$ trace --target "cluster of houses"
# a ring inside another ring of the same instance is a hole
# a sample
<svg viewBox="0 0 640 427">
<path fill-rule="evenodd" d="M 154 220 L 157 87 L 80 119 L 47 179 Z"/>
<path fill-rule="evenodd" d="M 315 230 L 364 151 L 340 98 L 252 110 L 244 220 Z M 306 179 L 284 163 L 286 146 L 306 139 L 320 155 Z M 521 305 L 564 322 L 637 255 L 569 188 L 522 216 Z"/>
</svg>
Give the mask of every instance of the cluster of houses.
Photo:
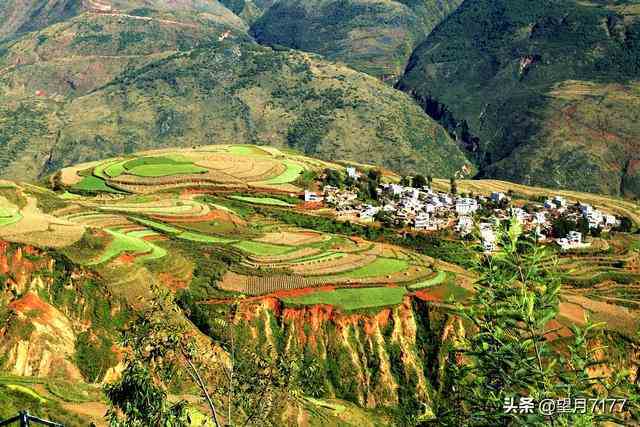
<svg viewBox="0 0 640 427">
<path fill-rule="evenodd" d="M 362 202 L 354 190 L 325 186 L 321 195 L 305 190 L 305 201 L 323 201 L 327 205 L 335 209 L 336 216 L 340 219 L 363 222 L 373 222 L 375 218 L 385 217 L 385 221 L 399 227 L 410 227 L 416 230 L 434 231 L 451 229 L 461 236 L 469 235 L 477 226 L 483 246 L 487 252 L 495 251 L 497 242 L 497 229 L 502 221 L 515 218 L 522 224 L 525 230 L 534 232 L 540 241 L 548 240 L 551 234 L 553 220 L 561 216 L 576 223 L 581 217 L 587 220 L 590 228 L 611 229 L 619 223 L 615 216 L 600 211 L 585 203 L 570 204 L 562 197 L 556 196 L 526 211 L 509 203 L 509 196 L 500 192 L 495 192 L 488 196 L 467 197 L 433 191 L 430 187 L 417 188 L 409 187 L 393 183 L 383 183 L 377 189 L 377 201 L 375 205 Z M 589 246 L 579 231 L 573 229 L 565 236 L 554 240 L 564 250 L 583 248 Z"/>
</svg>

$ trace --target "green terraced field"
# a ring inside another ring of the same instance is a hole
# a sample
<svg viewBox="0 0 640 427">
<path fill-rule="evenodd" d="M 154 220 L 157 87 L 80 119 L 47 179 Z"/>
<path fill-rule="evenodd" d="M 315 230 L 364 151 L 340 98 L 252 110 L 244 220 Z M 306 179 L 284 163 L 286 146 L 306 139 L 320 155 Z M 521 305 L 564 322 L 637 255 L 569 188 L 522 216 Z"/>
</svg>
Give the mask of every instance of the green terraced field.
<svg viewBox="0 0 640 427">
<path fill-rule="evenodd" d="M 401 304 L 407 290 L 403 288 L 387 287 L 379 287 L 377 288 L 366 288 L 338 289 L 326 292 L 316 292 L 298 297 L 284 298 L 285 304 L 298 305 L 308 305 L 323 304 L 332 305 L 342 310 L 347 311 L 385 306 Z"/>
<path fill-rule="evenodd" d="M 167 254 L 166 250 L 158 246 L 135 237 L 131 236 L 112 230 L 106 229 L 106 231 L 113 236 L 113 239 L 99 258 L 86 264 L 91 265 L 100 264 L 109 260 L 123 253 L 127 252 L 140 255 L 145 255 L 139 259 L 145 261 L 163 257 Z"/>
<path fill-rule="evenodd" d="M 117 162 L 109 165 L 105 168 L 104 169 L 104 173 L 110 177 L 113 178 L 117 177 L 126 172 L 124 165 L 127 161 L 128 160 L 124 160 L 124 161 Z M 96 167 L 97 168 L 93 171 L 95 172 L 98 168 Z"/>
<path fill-rule="evenodd" d="M 407 261 L 396 259 L 379 257 L 369 264 L 351 271 L 341 274 L 341 276 L 347 276 L 355 279 L 390 275 L 407 269 L 409 265 Z"/>
<path fill-rule="evenodd" d="M 448 278 L 449 274 L 443 271 L 438 271 L 435 276 L 431 278 L 424 281 L 406 286 L 410 290 L 417 290 L 426 288 L 434 286 L 441 284 Z"/>
<path fill-rule="evenodd" d="M 97 177 L 93 176 L 86 176 L 78 183 L 72 186 L 72 190 L 88 191 L 93 192 L 122 193 L 114 188 L 108 186 L 103 180 Z"/>
<path fill-rule="evenodd" d="M 196 242 L 209 243 L 219 243 L 224 244 L 238 241 L 236 240 L 215 236 L 211 236 L 199 233 L 185 231 L 177 235 L 178 238 L 182 239 Z"/>
<path fill-rule="evenodd" d="M 238 145 L 239 146 L 232 146 L 228 147 L 227 151 L 232 154 L 237 155 L 249 156 L 252 155 L 265 154 L 263 153 L 259 153 L 259 152 L 255 147 Z"/>
<path fill-rule="evenodd" d="M 208 169 L 187 163 L 169 163 L 167 164 L 149 164 L 138 166 L 128 170 L 128 173 L 134 175 L 142 177 L 161 177 L 185 174 L 193 174 L 206 173 Z"/>
<path fill-rule="evenodd" d="M 295 250 L 295 247 L 287 246 L 283 246 L 271 244 L 252 241 L 243 241 L 232 245 L 235 247 L 251 254 L 256 255 L 279 255 Z"/>
<path fill-rule="evenodd" d="M 131 219 L 137 222 L 168 234 L 175 235 L 181 233 L 181 230 L 178 229 L 160 222 L 146 219 L 138 218 L 131 217 Z"/>
<path fill-rule="evenodd" d="M 297 163 L 289 160 L 284 160 L 283 162 L 287 168 L 282 174 L 264 181 L 262 181 L 263 184 L 272 185 L 288 184 L 296 180 L 300 174 L 304 171 L 304 167 Z"/>
<path fill-rule="evenodd" d="M 22 215 L 16 207 L 4 206 L 6 207 L 0 207 L 0 226 L 5 226 L 13 224 L 21 220 L 22 219 Z"/>
<path fill-rule="evenodd" d="M 274 198 L 264 197 L 237 196 L 230 196 L 229 198 L 240 201 L 256 204 L 269 205 L 276 206 L 289 207 L 294 206 L 282 200 Z"/>
</svg>

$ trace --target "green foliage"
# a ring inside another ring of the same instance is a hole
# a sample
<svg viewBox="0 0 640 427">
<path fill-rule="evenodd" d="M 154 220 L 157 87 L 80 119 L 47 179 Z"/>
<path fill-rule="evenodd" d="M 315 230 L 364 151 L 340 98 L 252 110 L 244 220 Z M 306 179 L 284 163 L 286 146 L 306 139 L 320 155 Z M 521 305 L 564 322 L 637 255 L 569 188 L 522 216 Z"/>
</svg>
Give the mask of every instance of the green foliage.
<svg viewBox="0 0 640 427">
<path fill-rule="evenodd" d="M 546 339 L 558 314 L 559 296 L 561 285 L 560 276 L 554 270 L 554 260 L 545 249 L 531 244 L 521 239 L 521 228 L 516 221 L 501 232 L 502 251 L 481 260 L 476 267 L 480 277 L 476 285 L 476 291 L 468 306 L 458 306 L 458 313 L 470 326 L 467 334 L 461 337 L 448 356 L 449 383 L 436 400 L 436 418 L 441 425 L 549 425 L 550 419 L 538 412 L 526 415 L 505 411 L 503 405 L 512 398 L 531 397 L 537 402 L 546 398 L 556 399 L 569 397 L 604 398 L 623 396 L 629 399 L 627 414 L 637 419 L 640 399 L 640 389 L 629 380 L 629 372 L 621 370 L 611 376 L 596 376 L 589 370 L 606 363 L 596 357 L 600 349 L 592 344 L 598 341 L 600 326 L 587 321 L 585 327 L 572 326 L 573 339 L 567 342 L 568 351 L 561 351 Z M 554 425 L 594 425 L 614 417 L 607 414 L 558 413 L 553 416 Z"/>
<path fill-rule="evenodd" d="M 35 392 L 27 393 L 20 389 L 11 389 L 7 384 L 0 384 L 0 420 L 4 420 L 17 416 L 19 411 L 26 410 L 32 415 L 48 420 L 64 424 L 69 427 L 77 427 L 86 426 L 86 422 L 80 416 L 71 413 L 56 402 L 48 399 L 43 401 L 42 398 L 33 396 Z"/>
<path fill-rule="evenodd" d="M 122 374 L 122 379 L 118 382 L 105 386 L 105 394 L 113 406 L 106 414 L 111 426 L 162 427 L 169 425 L 178 427 L 190 425 L 187 410 L 187 405 L 185 401 L 174 403 L 168 402 L 166 392 L 154 382 L 152 375 L 145 365 L 134 360 L 128 364 Z"/>
<path fill-rule="evenodd" d="M 324 170 L 324 184 L 338 188 L 342 188 L 344 185 L 344 180 L 342 174 L 338 171 L 334 169 L 328 168 Z"/>
</svg>

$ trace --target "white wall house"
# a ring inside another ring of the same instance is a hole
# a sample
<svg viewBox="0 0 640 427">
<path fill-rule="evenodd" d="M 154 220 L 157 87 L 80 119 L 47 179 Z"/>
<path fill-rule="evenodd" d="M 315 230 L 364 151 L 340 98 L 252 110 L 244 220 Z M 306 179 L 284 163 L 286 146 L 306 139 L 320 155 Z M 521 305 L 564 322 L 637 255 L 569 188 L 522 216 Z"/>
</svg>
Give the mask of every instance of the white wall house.
<svg viewBox="0 0 640 427">
<path fill-rule="evenodd" d="M 430 216 L 427 214 L 422 213 L 417 215 L 414 220 L 414 228 L 417 229 L 429 229 L 433 228 L 433 227 Z"/>
<path fill-rule="evenodd" d="M 356 169 L 355 167 L 346 167 L 347 176 L 354 179 L 354 180 L 358 180 L 360 178 L 360 174 Z"/>
<path fill-rule="evenodd" d="M 304 196 L 304 201 L 307 202 L 313 202 L 322 201 L 323 197 L 317 195 L 317 193 L 306 190 L 305 189 Z"/>
<path fill-rule="evenodd" d="M 458 218 L 458 222 L 456 226 L 456 230 L 462 235 L 470 234 L 473 230 L 473 219 L 467 216 L 462 216 Z"/>
<path fill-rule="evenodd" d="M 469 215 L 477 211 L 479 207 L 477 200 L 470 198 L 462 198 L 457 200 L 456 205 L 456 212 L 460 215 Z"/>
<path fill-rule="evenodd" d="M 504 193 L 500 192 L 493 192 L 491 195 L 491 200 L 496 203 L 498 203 L 507 198 L 507 197 Z"/>
</svg>

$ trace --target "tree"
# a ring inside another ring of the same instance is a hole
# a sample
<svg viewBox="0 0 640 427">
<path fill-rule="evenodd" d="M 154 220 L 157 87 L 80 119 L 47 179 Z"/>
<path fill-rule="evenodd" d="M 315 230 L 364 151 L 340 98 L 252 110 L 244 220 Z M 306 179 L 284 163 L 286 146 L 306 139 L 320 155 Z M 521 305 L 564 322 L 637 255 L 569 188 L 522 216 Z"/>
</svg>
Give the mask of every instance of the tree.
<svg viewBox="0 0 640 427">
<path fill-rule="evenodd" d="M 427 175 L 427 180 L 429 188 L 432 188 L 433 180 L 433 176 L 431 175 Z"/>
<path fill-rule="evenodd" d="M 368 170 L 367 175 L 369 181 L 372 181 L 379 184 L 381 179 L 382 175 L 381 171 L 375 168 Z"/>
<path fill-rule="evenodd" d="M 635 421 L 639 416 L 640 388 L 633 381 L 631 372 L 620 368 L 607 377 L 591 374 L 591 369 L 603 369 L 603 363 L 596 355 L 603 347 L 593 345 L 595 337 L 601 344 L 603 337 L 601 327 L 587 320 L 584 327 L 572 326 L 572 337 L 561 350 L 551 343 L 549 337 L 558 330 L 550 322 L 558 316 L 561 277 L 555 269 L 556 258 L 545 249 L 522 239 L 522 227 L 515 221 L 500 232 L 501 251 L 488 258 L 478 254 L 475 269 L 479 275 L 474 295 L 468 305 L 458 305 L 457 313 L 463 323 L 468 325 L 446 357 L 444 384 L 435 400 L 435 415 L 438 425 L 473 426 L 501 426 L 516 425 L 539 426 L 589 426 L 616 419 L 610 415 L 594 413 L 557 413 L 550 417 L 534 411 L 525 415 L 504 410 L 506 404 L 519 397 L 531 397 L 535 401 L 575 397 L 596 398 L 627 397 L 628 401 L 626 416 Z"/>
<path fill-rule="evenodd" d="M 417 175 L 413 177 L 412 182 L 412 186 L 415 188 L 421 189 L 426 186 L 427 186 L 427 181 L 425 177 L 421 175 Z"/>
<path fill-rule="evenodd" d="M 450 193 L 455 195 L 458 192 L 456 179 L 457 178 L 453 177 L 451 178 L 450 179 Z"/>
<path fill-rule="evenodd" d="M 154 287 L 154 295 L 146 309 L 139 312 L 125 334 L 122 345 L 129 350 L 123 374 L 119 381 L 104 388 L 111 405 L 108 415 L 111 426 L 190 426 L 186 402 L 169 403 L 165 390 L 172 384 L 178 384 L 190 379 L 200 392 L 210 412 L 210 420 L 217 427 L 222 425 L 222 413 L 226 412 L 225 425 L 276 425 L 275 416 L 279 409 L 298 400 L 301 378 L 300 367 L 293 360 L 296 355 L 275 359 L 270 349 L 257 349 L 250 337 L 237 336 L 239 327 L 232 322 L 240 301 L 236 301 L 231 305 L 227 318 L 213 318 L 208 332 L 219 337 L 215 342 L 203 336 L 183 317 L 180 309 L 166 291 Z"/>
<path fill-rule="evenodd" d="M 615 227 L 615 231 L 622 232 L 631 232 L 633 228 L 633 223 L 630 218 L 624 216 L 620 219 L 620 223 Z"/>
<path fill-rule="evenodd" d="M 401 178 L 400 185 L 401 185 L 406 187 L 411 185 L 411 177 L 409 176 L 404 176 Z"/>
<path fill-rule="evenodd" d="M 344 184 L 342 174 L 341 176 L 340 172 L 334 169 L 328 168 L 324 170 L 324 181 L 326 185 L 328 185 L 339 188 L 343 187 Z"/>
</svg>

